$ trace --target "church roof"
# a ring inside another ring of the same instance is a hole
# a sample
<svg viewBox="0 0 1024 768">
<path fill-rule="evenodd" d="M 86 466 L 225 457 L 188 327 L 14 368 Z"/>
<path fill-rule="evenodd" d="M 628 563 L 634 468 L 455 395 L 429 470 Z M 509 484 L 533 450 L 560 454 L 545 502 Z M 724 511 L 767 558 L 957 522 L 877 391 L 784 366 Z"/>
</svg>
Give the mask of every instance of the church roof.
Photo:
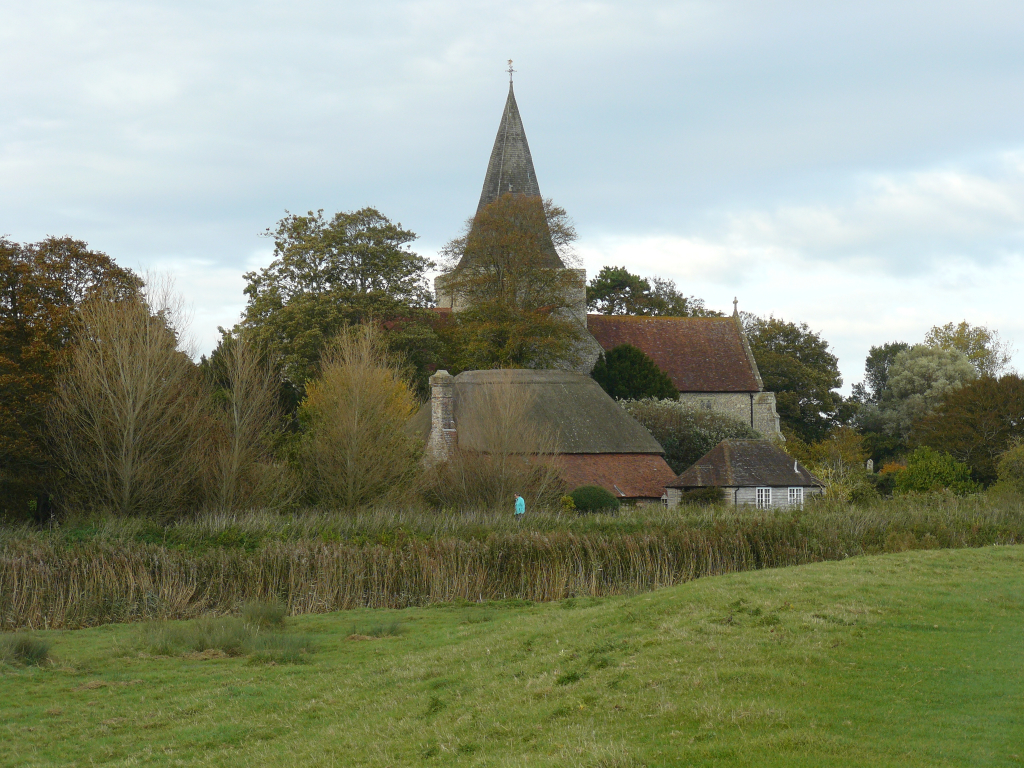
<svg viewBox="0 0 1024 768">
<path fill-rule="evenodd" d="M 541 439 L 554 439 L 554 445 L 520 445 L 521 453 L 549 452 L 553 448 L 560 454 L 663 454 L 663 449 L 647 429 L 629 415 L 588 375 L 559 370 L 511 369 L 465 371 L 454 378 L 454 418 L 458 448 L 489 453 L 497 449 L 490 442 L 498 437 L 493 430 L 495 399 L 506 396 L 508 384 L 524 387 L 531 396 L 525 418 L 539 428 L 531 431 Z M 426 439 L 431 427 L 431 406 L 428 401 L 412 419 L 409 430 Z"/>
<path fill-rule="evenodd" d="M 524 128 L 515 98 L 511 81 L 509 92 L 490 157 L 477 211 L 496 200 L 503 194 L 511 193 L 537 197 L 541 194 Z"/>
<path fill-rule="evenodd" d="M 669 376 L 676 388 L 682 392 L 757 392 L 762 390 L 761 380 L 738 323 L 734 317 L 690 318 L 589 314 L 587 318 L 588 329 L 604 350 L 609 351 L 623 344 L 629 344 L 642 350 Z"/>
<path fill-rule="evenodd" d="M 821 481 L 809 472 L 799 463 L 770 441 L 729 439 L 721 442 L 681 474 L 676 481 L 669 483 L 665 487 L 682 488 L 713 487 L 755 487 L 759 486 L 780 487 L 799 487 L 822 486 Z"/>
</svg>

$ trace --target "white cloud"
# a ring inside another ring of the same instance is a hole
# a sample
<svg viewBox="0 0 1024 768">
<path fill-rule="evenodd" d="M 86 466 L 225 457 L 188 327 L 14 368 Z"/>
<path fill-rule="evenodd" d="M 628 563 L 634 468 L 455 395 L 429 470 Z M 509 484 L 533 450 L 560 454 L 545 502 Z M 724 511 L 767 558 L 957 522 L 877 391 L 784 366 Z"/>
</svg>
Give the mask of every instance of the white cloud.
<svg viewBox="0 0 1024 768">
<path fill-rule="evenodd" d="M 606 238 L 583 243 L 579 249 L 590 275 L 605 265 L 623 265 L 640 274 L 666 276 L 721 311 L 730 311 L 732 295 L 739 295 L 741 309 L 807 323 L 835 345 L 847 387 L 862 378 L 862 364 L 870 346 L 896 340 L 919 341 L 932 325 L 963 319 L 999 330 L 1005 338 L 1024 340 L 1024 316 L 1020 312 L 1020 286 L 1024 284 L 1024 169 L 1019 156 L 1010 154 L 991 162 L 989 172 L 944 169 L 875 176 L 848 201 L 826 206 L 782 206 L 770 211 L 742 211 L 719 216 L 724 221 L 698 234 Z"/>
</svg>

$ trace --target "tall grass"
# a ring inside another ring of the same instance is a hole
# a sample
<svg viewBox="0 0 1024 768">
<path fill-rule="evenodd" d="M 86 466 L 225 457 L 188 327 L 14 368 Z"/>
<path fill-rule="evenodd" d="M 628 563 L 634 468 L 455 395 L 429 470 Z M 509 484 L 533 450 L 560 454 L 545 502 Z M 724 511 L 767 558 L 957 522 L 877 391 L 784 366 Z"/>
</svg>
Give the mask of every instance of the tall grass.
<svg viewBox="0 0 1024 768">
<path fill-rule="evenodd" d="M 536 514 L 517 524 L 509 514 L 434 514 L 413 510 L 376 510 L 356 514 L 218 515 L 179 522 L 164 528 L 143 520 L 96 518 L 41 530 L 28 528 L 4 529 L 0 535 L 0 628 L 71 628 L 111 622 L 194 617 L 209 613 L 230 614 L 248 602 L 281 600 L 290 614 L 331 611 L 364 606 L 393 608 L 441 602 L 512 599 L 546 601 L 572 596 L 636 593 L 720 573 L 838 559 L 861 554 L 924 547 L 965 547 L 1024 542 L 1024 509 L 1018 499 L 924 497 L 886 501 L 865 509 L 827 502 L 800 512 L 761 513 L 717 507 L 678 512 L 655 507 L 637 508 L 614 515 L 569 516 Z"/>
</svg>

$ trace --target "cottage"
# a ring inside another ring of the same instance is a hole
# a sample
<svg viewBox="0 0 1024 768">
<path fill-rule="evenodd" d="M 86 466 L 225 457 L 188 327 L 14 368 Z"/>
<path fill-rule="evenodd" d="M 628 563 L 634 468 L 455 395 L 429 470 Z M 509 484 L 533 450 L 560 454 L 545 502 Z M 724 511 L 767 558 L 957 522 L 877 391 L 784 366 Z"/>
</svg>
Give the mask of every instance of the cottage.
<svg viewBox="0 0 1024 768">
<path fill-rule="evenodd" d="M 494 431 L 495 411 L 503 397 L 524 396 L 522 419 L 531 429 L 519 430 L 526 442 L 514 445 L 513 451 L 522 455 L 549 457 L 570 489 L 584 485 L 600 485 L 622 500 L 660 499 L 665 485 L 676 477 L 663 458 L 663 448 L 640 423 L 631 417 L 587 375 L 560 370 L 500 369 L 467 371 L 454 377 L 442 370 L 430 378 L 431 398 L 412 419 L 409 429 L 426 441 L 428 459 L 443 461 L 455 450 L 492 453 L 509 449 L 500 443 L 506 437 Z"/>
<path fill-rule="evenodd" d="M 684 492 L 704 488 L 721 488 L 725 500 L 735 505 L 751 505 L 761 508 L 782 508 L 802 505 L 807 497 L 823 493 L 823 483 L 772 442 L 765 440 L 731 440 L 722 441 L 666 487 L 663 499 L 669 507 L 679 505 Z"/>
</svg>

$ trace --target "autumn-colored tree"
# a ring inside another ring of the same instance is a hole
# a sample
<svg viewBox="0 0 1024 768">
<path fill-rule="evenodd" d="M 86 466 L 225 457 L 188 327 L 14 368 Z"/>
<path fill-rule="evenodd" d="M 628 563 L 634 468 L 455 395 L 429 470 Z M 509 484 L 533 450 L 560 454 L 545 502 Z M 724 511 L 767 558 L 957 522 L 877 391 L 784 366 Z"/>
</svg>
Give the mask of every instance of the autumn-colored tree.
<svg viewBox="0 0 1024 768">
<path fill-rule="evenodd" d="M 574 264 L 571 245 L 577 235 L 564 210 L 548 200 L 516 194 L 505 194 L 486 206 L 467 222 L 464 234 L 446 244 L 442 251 L 444 261 L 441 282 L 458 309 L 452 327 L 453 370 L 505 367 L 551 367 L 576 361 L 584 330 L 577 315 L 583 311 L 581 276 L 576 270 L 564 268 Z"/>
<path fill-rule="evenodd" d="M 996 480 L 999 457 L 1014 441 L 1024 439 L 1024 379 L 1014 374 L 1008 374 L 997 379 L 990 376 L 980 378 L 959 388 L 948 390 L 934 409 L 914 424 L 911 433 L 911 442 L 944 451 L 970 467 L 975 478 L 987 484 Z"/>
<path fill-rule="evenodd" d="M 351 509 L 401 492 L 416 472 L 419 447 L 403 428 L 419 407 L 402 362 L 389 354 L 385 335 L 376 324 L 366 324 L 344 330 L 323 350 L 320 375 L 307 386 L 307 394 L 298 411 L 303 428 L 298 455 L 301 470 L 306 478 L 309 501 L 322 505 L 335 505 Z"/>
<path fill-rule="evenodd" d="M 44 429 L 46 408 L 54 393 L 57 372 L 70 351 L 82 303 L 102 295 L 124 300 L 136 294 L 142 281 L 129 270 L 117 266 L 106 254 L 88 249 L 87 243 L 68 237 L 50 237 L 38 243 L 22 245 L 0 238 L 0 511 L 21 516 L 34 508 L 37 519 L 49 514 L 49 494 L 53 480 L 53 464 Z"/>
<path fill-rule="evenodd" d="M 426 380 L 436 365 L 440 343 L 432 329 L 433 315 L 427 309 L 430 297 L 425 274 L 434 264 L 408 247 L 417 236 L 371 207 L 337 214 L 327 220 L 322 211 L 287 215 L 265 233 L 275 241 L 274 260 L 266 268 L 246 274 L 248 302 L 241 325 L 253 341 L 279 365 L 289 407 L 294 408 L 304 395 L 306 382 L 317 373 L 321 351 L 343 328 L 373 319 L 386 331 L 391 351 L 403 355 L 415 372 L 417 388 L 426 391 Z"/>
</svg>

